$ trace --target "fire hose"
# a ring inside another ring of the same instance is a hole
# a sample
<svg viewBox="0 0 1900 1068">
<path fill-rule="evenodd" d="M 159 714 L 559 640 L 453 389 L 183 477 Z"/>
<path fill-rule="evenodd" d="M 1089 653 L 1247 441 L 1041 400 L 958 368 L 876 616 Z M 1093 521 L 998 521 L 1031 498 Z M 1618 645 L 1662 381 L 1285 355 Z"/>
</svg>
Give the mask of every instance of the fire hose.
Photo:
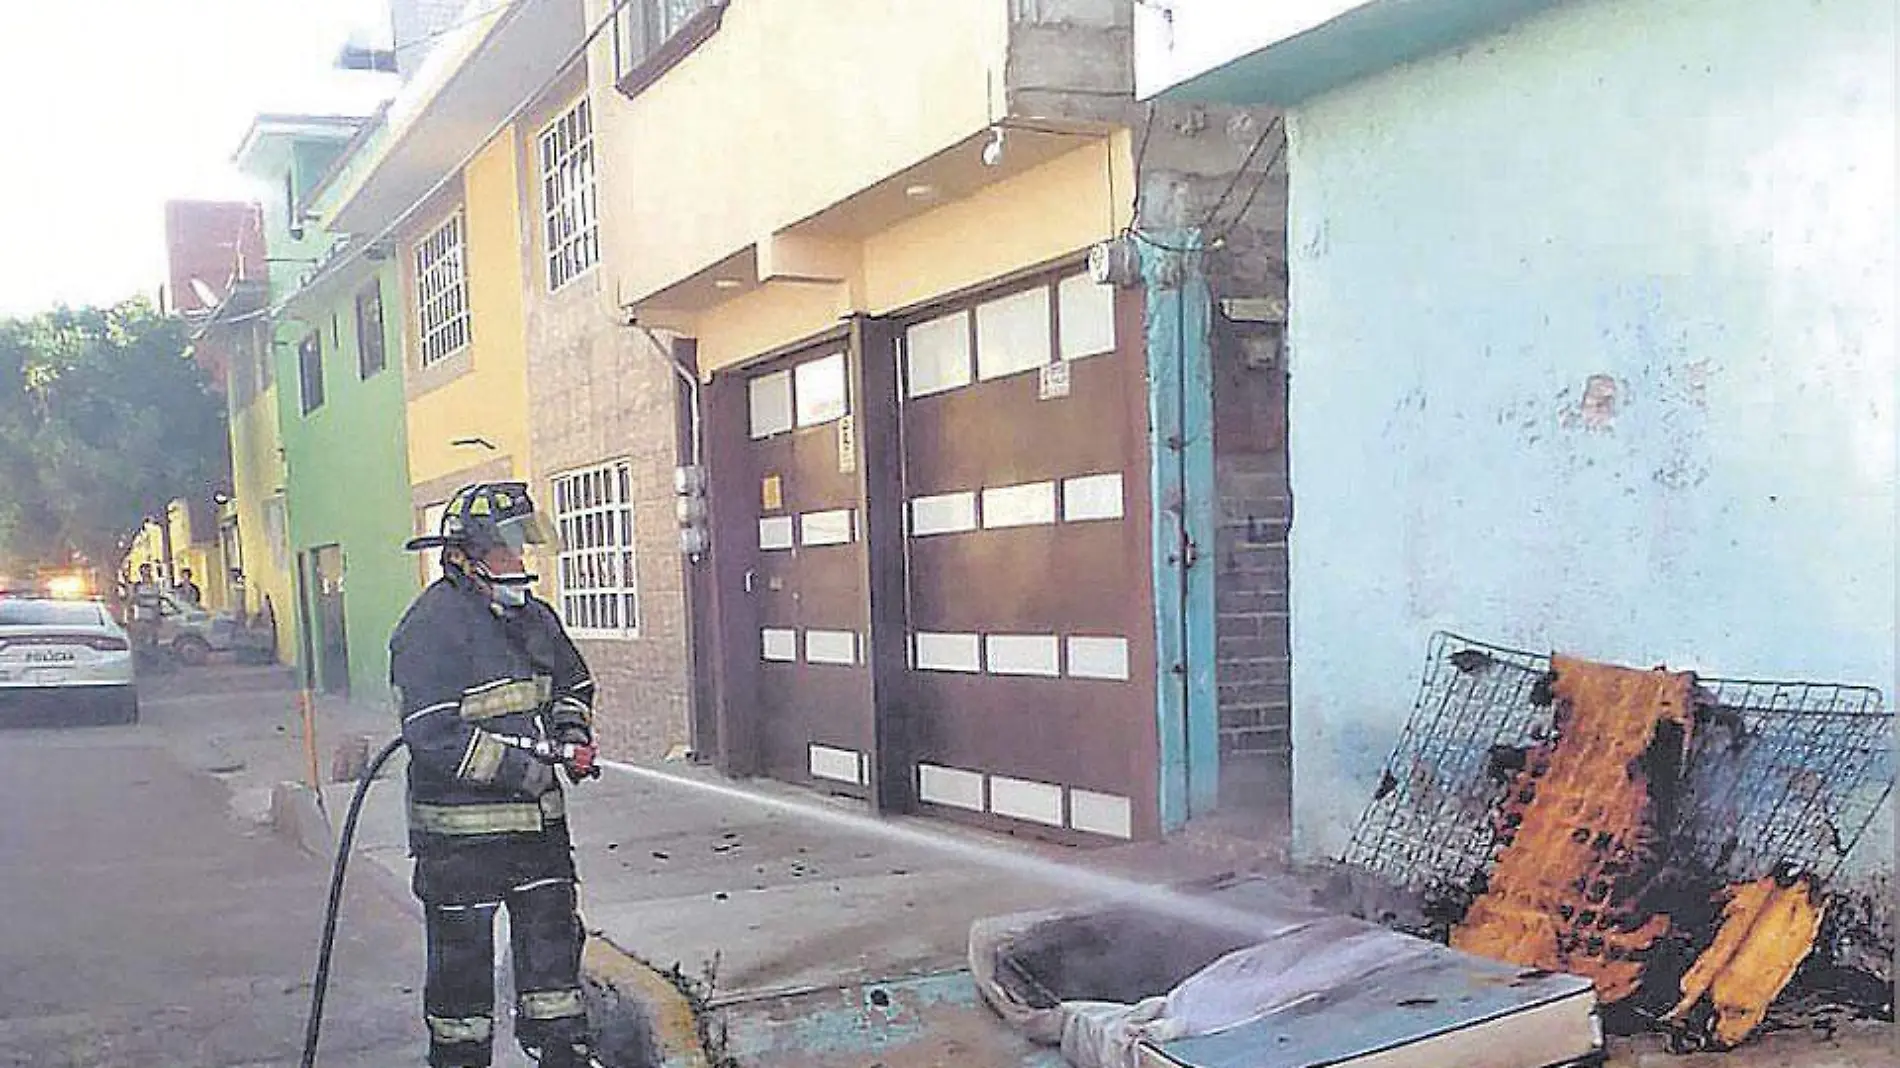
<svg viewBox="0 0 1900 1068">
<path fill-rule="evenodd" d="M 355 787 L 338 840 L 329 887 L 328 898 L 301 1059 L 299 1068 L 314 1068 L 347 868 L 361 810 L 370 788 L 383 766 L 405 743 L 400 735 L 387 743 L 367 764 Z M 543 763 L 565 765 L 574 780 L 597 777 L 601 774 L 594 746 L 505 735 L 493 735 L 504 744 L 528 752 Z"/>
</svg>

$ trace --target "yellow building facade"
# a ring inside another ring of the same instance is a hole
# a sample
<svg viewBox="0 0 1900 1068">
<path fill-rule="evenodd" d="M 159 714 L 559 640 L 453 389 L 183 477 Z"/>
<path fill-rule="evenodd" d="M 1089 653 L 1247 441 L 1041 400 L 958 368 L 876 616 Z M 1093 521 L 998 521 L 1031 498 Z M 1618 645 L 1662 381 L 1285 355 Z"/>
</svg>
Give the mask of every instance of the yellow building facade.
<svg viewBox="0 0 1900 1068">
<path fill-rule="evenodd" d="M 496 6 L 448 30 L 413 77 L 363 135 L 351 157 L 326 181 L 324 227 L 397 262 L 401 307 L 390 311 L 400 322 L 412 519 L 416 531 L 433 529 L 448 498 L 469 482 L 528 478 L 530 463 L 525 325 L 524 164 L 511 107 L 553 74 L 581 36 L 579 0 Z M 434 574 L 433 561 L 422 557 L 416 566 L 419 582 Z"/>
<path fill-rule="evenodd" d="M 602 291 L 626 320 L 682 343 L 701 384 L 693 434 L 709 503 L 708 552 L 688 569 L 700 680 L 692 746 L 733 774 L 768 776 L 863 798 L 882 810 L 913 810 L 1071 837 L 1141 838 L 1157 831 L 1153 624 L 1142 582 L 1115 599 L 1079 597 L 1060 577 L 1071 553 L 1100 573 L 1140 577 L 1148 571 L 1146 450 L 1135 412 L 1144 359 L 1139 293 L 1092 282 L 1085 266 L 1093 247 L 1122 235 L 1135 216 L 1135 108 L 1128 90 L 1124 8 L 919 0 L 783 0 L 667 5 L 589 0 L 589 19 L 610 22 L 588 57 L 599 185 Z M 1008 518 L 1009 501 L 1046 492 L 1051 505 Z M 1021 683 L 1022 676 L 1102 680 L 1097 688 Z M 1054 509 L 1055 486 L 1072 486 L 1077 504 Z M 1107 488 L 1100 511 L 1084 500 L 1090 486 Z M 666 493 L 664 471 L 634 479 Z M 932 352 L 911 358 L 910 336 Z"/>
<path fill-rule="evenodd" d="M 405 376 L 409 465 L 417 526 L 432 525 L 441 505 L 461 486 L 473 481 L 523 478 L 530 467 L 519 193 L 520 169 L 513 126 L 488 143 L 397 238 L 404 298 Z M 465 298 L 466 311 L 442 313 Z M 466 298 L 454 295 L 458 283 Z"/>
<path fill-rule="evenodd" d="M 233 509 L 237 520 L 238 558 L 236 563 L 242 577 L 243 608 L 248 617 L 268 616 L 274 623 L 277 661 L 286 664 L 295 660 L 298 638 L 294 580 L 288 545 L 288 521 L 285 490 L 286 477 L 279 430 L 277 385 L 273 382 L 250 403 L 232 413 Z"/>
<path fill-rule="evenodd" d="M 1065 105 L 1048 116 L 1010 78 L 1036 46 L 1031 31 L 1002 0 L 949 4 L 922 1 L 836 0 L 819 16 L 801 3 L 769 0 L 739 5 L 707 4 L 718 24 L 692 52 L 658 74 L 628 63 L 629 46 L 605 34 L 590 57 L 602 164 L 601 227 L 608 290 L 649 324 L 697 338 L 700 370 L 706 374 L 821 331 L 854 314 L 880 315 L 1084 252 L 1127 226 L 1133 211 L 1132 135 L 1127 125 Z M 1052 100 L 1085 86 L 1040 86 Z M 592 0 L 589 17 L 602 18 L 614 5 Z M 650 77 L 631 97 L 624 89 Z"/>
<path fill-rule="evenodd" d="M 846 251 L 835 282 L 815 283 L 770 279 L 732 298 L 683 315 L 660 308 L 656 313 L 673 327 L 698 338 L 701 371 L 708 374 L 821 332 L 854 315 L 881 315 L 985 284 L 1031 266 L 1072 258 L 1113 234 L 1126 220 L 1127 205 L 1110 201 L 1106 174 L 1131 167 L 1128 135 L 1123 131 L 1070 151 L 961 198 L 870 233 Z M 783 254 L 787 241 L 778 239 L 775 250 Z"/>
<path fill-rule="evenodd" d="M 180 498 L 169 503 L 163 529 L 158 522 L 148 522 L 134 538 L 125 558 L 125 571 L 135 578 L 141 565 L 150 565 L 161 578 L 169 574 L 174 582 L 184 582 L 184 572 L 189 569 L 193 581 L 200 587 L 203 607 L 212 612 L 225 611 L 233 605 L 223 560 L 224 548 L 220 538 L 217 506 L 207 502 L 195 508 Z"/>
</svg>

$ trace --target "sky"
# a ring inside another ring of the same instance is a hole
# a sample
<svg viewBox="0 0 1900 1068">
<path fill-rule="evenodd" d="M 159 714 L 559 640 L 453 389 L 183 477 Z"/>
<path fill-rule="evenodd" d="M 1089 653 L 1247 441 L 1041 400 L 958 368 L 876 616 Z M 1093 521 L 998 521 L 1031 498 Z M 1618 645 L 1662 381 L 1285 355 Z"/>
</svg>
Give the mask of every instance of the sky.
<svg viewBox="0 0 1900 1068">
<path fill-rule="evenodd" d="M 10 145 L 0 169 L 0 316 L 31 314 L 56 305 L 107 304 L 138 295 L 153 296 L 164 279 L 164 202 L 180 198 L 255 198 L 257 191 L 236 173 L 230 158 L 258 112 L 328 113 L 365 110 L 366 75 L 332 69 L 337 51 L 355 29 L 378 26 L 387 40 L 386 0 L 92 0 L 58 3 L 0 0 L 0 126 Z"/>
</svg>

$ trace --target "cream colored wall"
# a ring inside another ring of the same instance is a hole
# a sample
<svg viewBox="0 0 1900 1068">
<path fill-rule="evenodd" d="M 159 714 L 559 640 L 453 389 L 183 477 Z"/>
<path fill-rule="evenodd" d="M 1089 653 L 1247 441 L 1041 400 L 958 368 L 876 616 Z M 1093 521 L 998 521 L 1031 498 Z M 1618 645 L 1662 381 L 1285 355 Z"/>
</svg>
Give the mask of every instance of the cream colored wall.
<svg viewBox="0 0 1900 1068">
<path fill-rule="evenodd" d="M 700 367 L 705 374 L 822 332 L 853 312 L 881 315 L 1080 252 L 1120 231 L 1132 212 L 1132 138 L 1124 130 L 966 198 L 946 204 L 872 236 L 862 244 L 858 276 L 836 285 L 773 283 L 726 302 L 697 317 L 689 327 L 698 336 Z"/>
<path fill-rule="evenodd" d="M 463 176 L 460 199 L 426 215 L 426 222 L 407 232 L 402 243 L 406 380 L 410 382 L 406 418 L 411 485 L 421 488 L 507 457 L 513 475 L 521 478 L 529 469 L 528 405 L 526 376 L 521 213 L 515 131 L 510 126 L 471 161 Z M 458 209 L 463 210 L 471 331 L 467 371 L 439 385 L 419 373 L 414 246 Z M 454 440 L 480 437 L 496 446 L 497 452 L 451 444 Z"/>
<path fill-rule="evenodd" d="M 998 111 L 1008 42 L 1008 3 L 1000 0 L 748 0 L 730 5 L 719 30 L 683 61 L 630 101 L 613 90 L 611 42 L 605 34 L 591 62 L 595 81 L 597 157 L 602 161 L 601 222 L 611 289 L 624 300 L 636 300 L 752 244 L 984 129 Z M 600 19 L 612 0 L 588 0 L 590 21 Z"/>
<path fill-rule="evenodd" d="M 721 304 L 696 318 L 687 332 L 697 337 L 699 367 L 703 376 L 782 346 L 813 336 L 836 325 L 852 311 L 847 285 L 808 285 L 777 282 Z"/>
<path fill-rule="evenodd" d="M 1118 233 L 1130 220 L 1133 191 L 1129 132 L 1120 130 L 1110 138 L 1088 144 L 1032 170 L 874 235 L 864 243 L 865 311 L 880 314 L 1085 249 Z"/>
</svg>

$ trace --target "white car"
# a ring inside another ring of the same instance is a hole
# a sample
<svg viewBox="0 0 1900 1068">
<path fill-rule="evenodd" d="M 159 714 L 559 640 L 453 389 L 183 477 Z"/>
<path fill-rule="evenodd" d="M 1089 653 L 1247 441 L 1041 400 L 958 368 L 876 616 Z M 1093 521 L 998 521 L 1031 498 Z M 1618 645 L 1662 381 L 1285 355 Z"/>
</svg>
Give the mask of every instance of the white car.
<svg viewBox="0 0 1900 1068">
<path fill-rule="evenodd" d="M 77 721 L 86 710 L 107 717 L 111 722 L 134 723 L 139 718 L 133 655 L 128 635 L 103 607 L 96 602 L 0 597 L 0 719 L 50 725 Z"/>
</svg>

